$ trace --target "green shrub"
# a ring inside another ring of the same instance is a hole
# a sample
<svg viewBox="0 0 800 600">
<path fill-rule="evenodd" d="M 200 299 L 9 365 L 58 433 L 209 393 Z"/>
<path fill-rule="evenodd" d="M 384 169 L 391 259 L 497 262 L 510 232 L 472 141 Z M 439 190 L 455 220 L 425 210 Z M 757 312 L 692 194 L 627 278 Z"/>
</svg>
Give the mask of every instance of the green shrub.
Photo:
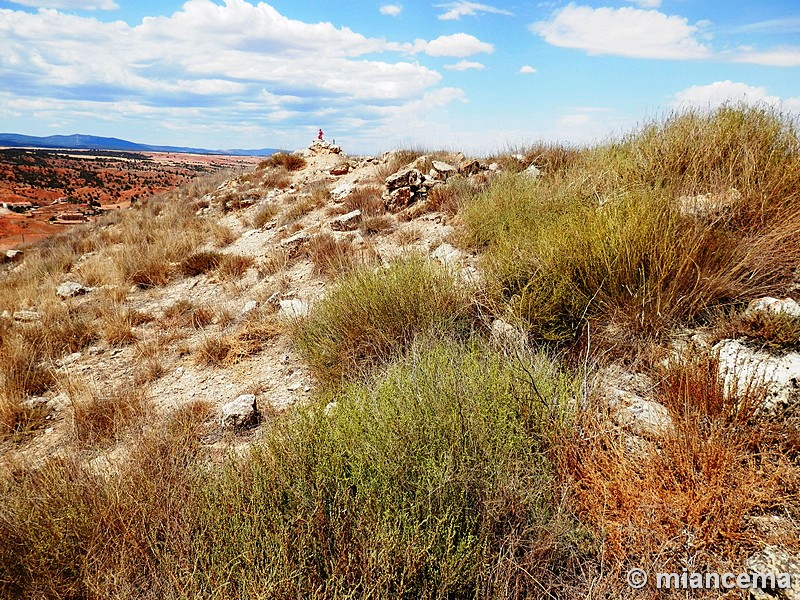
<svg viewBox="0 0 800 600">
<path fill-rule="evenodd" d="M 412 258 L 395 262 L 383 269 L 363 269 L 339 281 L 314 308 L 310 316 L 294 328 L 294 341 L 316 375 L 322 380 L 332 381 L 390 359 L 408 347 L 418 335 L 430 333 L 451 334 L 466 330 L 469 326 L 471 307 L 467 291 L 459 286 L 449 273 L 421 259 Z"/>
<path fill-rule="evenodd" d="M 211 593 L 221 581 L 237 580 L 237 592 L 245 596 L 296 597 L 420 598 L 490 597 L 512 587 L 522 598 L 552 584 L 545 574 L 556 563 L 564 567 L 558 546 L 571 529 L 558 513 L 551 468 L 545 454 L 546 441 L 558 431 L 572 384 L 538 361 L 512 364 L 482 349 L 464 350 L 455 345 L 439 344 L 429 348 L 417 346 L 405 360 L 371 383 L 353 385 L 291 419 L 281 420 L 249 458 L 233 466 L 211 489 L 199 554 L 204 561 L 195 571 L 205 593 Z M 326 400 L 337 401 L 324 409 Z"/>
<path fill-rule="evenodd" d="M 800 176 L 783 172 L 800 161 L 794 130 L 768 111 L 723 109 L 708 115 L 693 113 L 674 117 L 662 125 L 652 125 L 623 143 L 589 151 L 554 176 L 535 180 L 516 174 L 498 178 L 462 211 L 475 245 L 486 250 L 486 266 L 499 311 L 508 305 L 529 323 L 534 334 L 549 340 L 573 340 L 589 321 L 615 341 L 661 335 L 675 325 L 690 325 L 710 309 L 777 292 L 791 281 L 792 268 L 800 258 Z M 702 192 L 710 194 L 733 187 L 739 190 L 722 210 L 698 216 L 687 211 L 679 194 Z"/>
</svg>

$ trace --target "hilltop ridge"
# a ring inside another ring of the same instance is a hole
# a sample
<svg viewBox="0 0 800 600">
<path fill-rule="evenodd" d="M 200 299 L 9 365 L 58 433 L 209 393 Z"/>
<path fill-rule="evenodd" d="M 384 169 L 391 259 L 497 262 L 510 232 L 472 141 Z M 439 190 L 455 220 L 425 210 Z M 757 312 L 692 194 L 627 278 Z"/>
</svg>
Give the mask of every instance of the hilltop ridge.
<svg viewBox="0 0 800 600">
<path fill-rule="evenodd" d="M 343 148 L 318 140 L 299 152 L 274 154 L 246 172 L 210 174 L 5 257 L 0 277 L 0 591 L 10 597 L 275 597 L 630 598 L 686 597 L 625 576 L 633 569 L 678 574 L 795 572 L 800 561 L 800 146 L 794 122 L 768 109 L 730 106 L 715 111 L 674 114 L 604 146 L 589 148 L 542 144 L 490 157 L 468 157 L 458 152 L 396 150 L 379 156 L 348 156 Z M 797 598 L 800 589 L 757 580 L 753 597 Z M 720 585 L 692 590 L 693 597 L 719 597 Z"/>
<path fill-rule="evenodd" d="M 169 152 L 199 154 L 217 154 L 235 156 L 268 156 L 281 150 L 277 148 L 211 150 L 202 148 L 143 144 L 112 137 L 105 137 L 82 134 L 39 136 L 34 136 L 11 133 L 0 133 L 0 147 L 27 147 L 57 149 L 92 150 L 109 150 L 141 152 Z"/>
</svg>

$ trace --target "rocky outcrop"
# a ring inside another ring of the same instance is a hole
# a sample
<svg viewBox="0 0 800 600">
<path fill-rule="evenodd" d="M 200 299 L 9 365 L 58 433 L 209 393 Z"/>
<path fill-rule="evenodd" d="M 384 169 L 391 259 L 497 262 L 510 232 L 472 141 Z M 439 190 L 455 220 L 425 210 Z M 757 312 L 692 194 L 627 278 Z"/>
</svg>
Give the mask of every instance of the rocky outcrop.
<svg viewBox="0 0 800 600">
<path fill-rule="evenodd" d="M 324 140 L 314 140 L 304 152 L 305 157 L 310 157 L 324 155 L 338 155 L 342 154 L 342 148 Z"/>
<path fill-rule="evenodd" d="M 757 579 L 758 586 L 750 590 L 750 597 L 754 600 L 782 599 L 787 600 L 800 600 L 800 558 L 777 546 L 766 546 L 763 550 L 749 557 L 746 562 L 747 571 L 753 575 L 772 575 L 772 577 L 762 577 Z"/>
<path fill-rule="evenodd" d="M 764 392 L 765 396 L 761 409 L 768 413 L 774 413 L 795 403 L 800 396 L 800 354 L 793 352 L 780 356 L 774 356 L 762 351 L 750 349 L 739 340 L 721 340 L 712 349 L 718 359 L 720 376 L 726 393 L 733 396 L 740 396 L 744 394 Z"/>
<path fill-rule="evenodd" d="M 613 422 L 624 429 L 628 434 L 640 438 L 661 438 L 673 428 L 673 421 L 666 407 L 653 399 L 653 392 L 655 385 L 651 378 L 641 373 L 631 373 L 614 364 L 598 372 L 596 387 L 596 394 L 608 410 Z"/>
<path fill-rule="evenodd" d="M 749 315 L 760 313 L 765 314 L 781 315 L 792 318 L 800 318 L 800 305 L 794 300 L 790 298 L 779 299 L 771 297 L 764 297 L 751 301 L 744 314 Z"/>
<path fill-rule="evenodd" d="M 68 281 L 61 284 L 56 288 L 55 292 L 57 296 L 63 299 L 69 298 L 85 294 L 94 290 L 94 289 L 73 281 Z"/>
<path fill-rule="evenodd" d="M 330 228 L 335 231 L 351 231 L 357 229 L 362 220 L 362 211 L 357 209 L 350 212 L 332 219 L 329 223 Z"/>
<path fill-rule="evenodd" d="M 244 394 L 239 396 L 234 400 L 222 406 L 221 411 L 221 424 L 224 429 L 242 430 L 256 427 L 260 421 L 260 414 L 257 407 L 255 394 Z"/>
</svg>

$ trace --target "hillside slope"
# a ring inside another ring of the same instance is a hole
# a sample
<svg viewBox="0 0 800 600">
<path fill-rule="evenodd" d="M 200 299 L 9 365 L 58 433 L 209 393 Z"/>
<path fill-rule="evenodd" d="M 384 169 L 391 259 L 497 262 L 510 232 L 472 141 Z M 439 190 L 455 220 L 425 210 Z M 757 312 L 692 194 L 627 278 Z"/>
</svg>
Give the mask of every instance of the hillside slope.
<svg viewBox="0 0 800 600">
<path fill-rule="evenodd" d="M 546 144 L 477 161 L 456 153 L 395 151 L 379 157 L 347 157 L 337 147 L 318 142 L 295 154 L 278 153 L 240 176 L 208 176 L 21 252 L 8 254 L 0 281 L 0 455 L 0 589 L 6 597 L 531 598 L 716 597 L 731 590 L 722 584 L 656 589 L 656 573 L 794 573 L 800 564 L 800 426 L 797 383 L 800 372 L 800 222 L 800 146 L 794 122 L 765 108 L 725 107 L 715 112 L 674 115 L 605 146 L 578 149 Z M 757 597 L 799 597 L 780 580 L 755 582 Z M 651 578 L 639 589 L 630 569 L 643 569 Z"/>
</svg>

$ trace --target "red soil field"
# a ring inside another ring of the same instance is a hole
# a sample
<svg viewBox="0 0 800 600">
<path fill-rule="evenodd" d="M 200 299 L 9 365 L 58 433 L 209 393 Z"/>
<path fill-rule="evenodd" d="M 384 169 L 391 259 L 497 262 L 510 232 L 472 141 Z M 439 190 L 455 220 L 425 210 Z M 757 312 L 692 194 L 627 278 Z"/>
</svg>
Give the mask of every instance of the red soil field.
<svg viewBox="0 0 800 600">
<path fill-rule="evenodd" d="M 70 226 L 67 222 L 82 222 L 93 219 L 104 210 L 128 208 L 131 203 L 179 186 L 202 174 L 223 170 L 233 170 L 252 167 L 264 157 L 248 157 L 170 153 L 66 150 L 8 148 L 0 150 L 0 250 L 15 248 L 43 239 Z"/>
</svg>

